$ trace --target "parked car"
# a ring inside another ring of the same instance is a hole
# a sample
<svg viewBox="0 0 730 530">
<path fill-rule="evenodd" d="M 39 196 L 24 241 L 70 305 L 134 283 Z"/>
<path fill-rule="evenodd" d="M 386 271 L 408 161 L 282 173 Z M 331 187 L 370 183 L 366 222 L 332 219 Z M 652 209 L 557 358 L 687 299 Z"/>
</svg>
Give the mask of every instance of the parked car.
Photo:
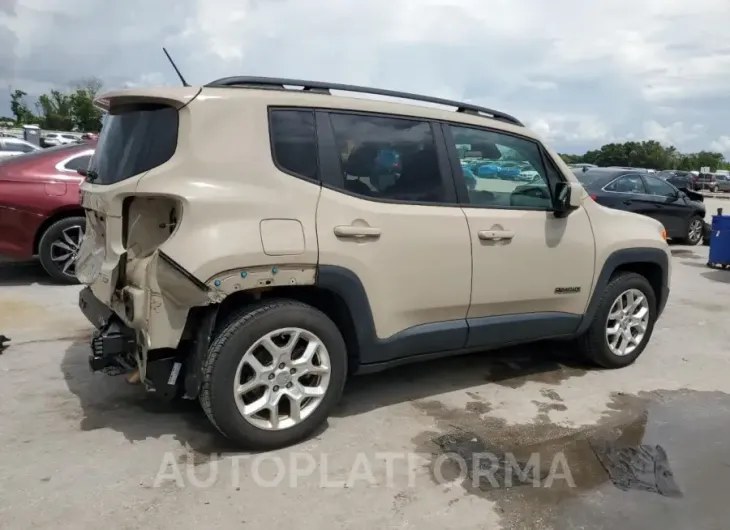
<svg viewBox="0 0 730 530">
<path fill-rule="evenodd" d="M 76 135 L 65 133 L 47 133 L 41 137 L 41 143 L 43 147 L 49 147 L 77 143 L 80 141 L 80 137 Z"/>
<path fill-rule="evenodd" d="M 81 192 L 88 223 L 76 267 L 82 284 L 78 306 L 96 328 L 89 360 L 92 370 L 128 375 L 158 396 L 198 398 L 212 425 L 241 447 L 269 449 L 295 443 L 320 428 L 339 400 L 348 375 L 414 361 L 558 337 L 577 341 L 581 354 L 602 368 L 629 366 L 644 350 L 668 298 L 671 258 L 663 226 L 653 219 L 601 207 L 592 201 L 556 152 L 512 115 L 466 103 L 370 88 L 294 80 L 233 77 L 198 86 L 130 89 L 103 94 L 96 104 L 109 112 Z M 541 176 L 532 183 L 483 179 L 472 189 L 462 170 L 465 157 L 499 160 L 506 149 Z M 333 95 L 337 90 L 437 103 L 459 111 Z M 396 152 L 400 166 L 384 183 L 373 177 L 382 148 Z"/>
<path fill-rule="evenodd" d="M 76 283 L 75 270 L 75 259 L 85 226 L 84 212 L 79 202 L 79 185 L 83 178 L 76 170 L 87 168 L 95 146 L 84 144 L 43 149 L 21 156 L 0 160 L 0 255 L 20 260 L 31 259 L 37 255 L 43 267 L 53 279 L 65 283 Z"/>
<path fill-rule="evenodd" d="M 689 190 L 681 190 L 665 180 L 650 174 L 612 168 L 599 168 L 586 171 L 576 171 L 576 176 L 595 202 L 608 207 L 640 214 L 653 218 L 662 223 L 666 230 L 668 237 L 692 245 L 698 245 L 702 240 L 705 233 L 705 219 L 706 210 L 702 196 Z"/>
<path fill-rule="evenodd" d="M 686 189 L 691 191 L 694 190 L 694 177 L 689 171 L 673 170 L 667 170 L 656 173 L 656 176 L 665 180 L 679 189 Z"/>
<path fill-rule="evenodd" d="M 713 173 L 700 173 L 694 182 L 694 190 L 703 190 L 713 192 L 717 192 L 719 189 L 719 185 L 717 180 L 717 176 Z"/>
<path fill-rule="evenodd" d="M 724 174 L 716 173 L 715 176 L 715 181 L 716 191 L 722 192 L 726 192 L 730 191 L 730 176 Z"/>
<path fill-rule="evenodd" d="M 0 159 L 31 153 L 40 149 L 40 147 L 24 140 L 12 137 L 0 137 Z"/>
</svg>

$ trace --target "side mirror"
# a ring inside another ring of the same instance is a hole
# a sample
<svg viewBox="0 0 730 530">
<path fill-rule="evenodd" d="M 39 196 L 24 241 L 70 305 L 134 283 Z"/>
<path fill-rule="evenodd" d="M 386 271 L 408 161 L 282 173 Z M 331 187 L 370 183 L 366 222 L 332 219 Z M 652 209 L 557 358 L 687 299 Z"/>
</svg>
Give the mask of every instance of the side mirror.
<svg viewBox="0 0 730 530">
<path fill-rule="evenodd" d="M 556 184 L 553 209 L 557 217 L 558 216 L 564 216 L 581 206 L 583 190 L 582 186 L 578 183 L 562 181 Z"/>
</svg>

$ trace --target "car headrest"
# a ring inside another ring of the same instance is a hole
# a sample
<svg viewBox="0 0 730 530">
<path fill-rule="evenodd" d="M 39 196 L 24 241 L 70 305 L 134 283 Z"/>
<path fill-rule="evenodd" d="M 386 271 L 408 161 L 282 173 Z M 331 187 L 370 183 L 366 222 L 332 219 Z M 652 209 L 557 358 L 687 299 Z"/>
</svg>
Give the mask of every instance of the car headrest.
<svg viewBox="0 0 730 530">
<path fill-rule="evenodd" d="M 349 156 L 345 164 L 344 171 L 349 175 L 357 177 L 369 177 L 373 174 L 377 157 L 380 151 L 380 146 L 375 143 L 363 143 L 356 148 Z"/>
</svg>

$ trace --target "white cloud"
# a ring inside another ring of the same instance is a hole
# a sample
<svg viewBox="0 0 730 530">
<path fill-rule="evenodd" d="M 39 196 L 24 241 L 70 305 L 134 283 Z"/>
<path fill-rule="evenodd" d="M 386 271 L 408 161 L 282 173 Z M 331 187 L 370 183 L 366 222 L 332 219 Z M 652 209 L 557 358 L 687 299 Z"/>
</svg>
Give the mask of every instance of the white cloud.
<svg viewBox="0 0 730 530">
<path fill-rule="evenodd" d="M 730 136 L 724 135 L 713 141 L 710 146 L 713 151 L 719 152 L 725 154 L 726 158 L 730 159 Z"/>
<path fill-rule="evenodd" d="M 0 0 L 0 87 L 15 86 L 35 95 L 54 85 L 64 85 L 83 76 L 99 75 L 109 87 L 178 81 L 160 49 L 166 45 L 190 83 L 203 83 L 219 77 L 244 74 L 307 78 L 378 86 L 471 101 L 515 114 L 563 150 L 593 149 L 604 142 L 653 137 L 686 150 L 708 148 L 713 141 L 727 135 L 730 121 L 730 49 L 725 22 L 730 16 L 728 0 L 593 0 L 489 0 L 198 0 L 112 1 L 106 0 Z M 7 96 L 0 92 L 0 114 L 7 113 Z"/>
</svg>

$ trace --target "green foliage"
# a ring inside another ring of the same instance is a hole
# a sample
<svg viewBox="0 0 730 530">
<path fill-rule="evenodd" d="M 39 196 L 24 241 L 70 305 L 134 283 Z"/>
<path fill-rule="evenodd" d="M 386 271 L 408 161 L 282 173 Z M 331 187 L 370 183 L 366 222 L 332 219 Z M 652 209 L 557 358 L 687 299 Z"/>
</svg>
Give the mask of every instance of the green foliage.
<svg viewBox="0 0 730 530">
<path fill-rule="evenodd" d="M 681 153 L 673 146 L 665 146 L 653 140 L 639 142 L 609 143 L 596 150 L 589 151 L 582 155 L 566 154 L 559 154 L 567 164 L 582 163 L 588 163 L 600 166 L 618 166 L 635 167 L 662 170 L 666 169 L 697 170 L 706 166 L 713 170 L 730 168 L 730 164 L 726 161 L 721 153 L 706 151 L 695 153 Z"/>
<path fill-rule="evenodd" d="M 93 101 L 101 89 L 102 82 L 95 77 L 74 82 L 73 89 L 66 91 L 54 90 L 40 96 L 35 104 L 37 115 L 32 112 L 26 101 L 27 92 L 16 89 L 11 92 L 11 112 L 14 118 L 8 119 L 18 126 L 34 124 L 49 130 L 74 130 L 86 132 L 98 132 L 101 128 L 102 112 L 93 105 Z"/>
</svg>

